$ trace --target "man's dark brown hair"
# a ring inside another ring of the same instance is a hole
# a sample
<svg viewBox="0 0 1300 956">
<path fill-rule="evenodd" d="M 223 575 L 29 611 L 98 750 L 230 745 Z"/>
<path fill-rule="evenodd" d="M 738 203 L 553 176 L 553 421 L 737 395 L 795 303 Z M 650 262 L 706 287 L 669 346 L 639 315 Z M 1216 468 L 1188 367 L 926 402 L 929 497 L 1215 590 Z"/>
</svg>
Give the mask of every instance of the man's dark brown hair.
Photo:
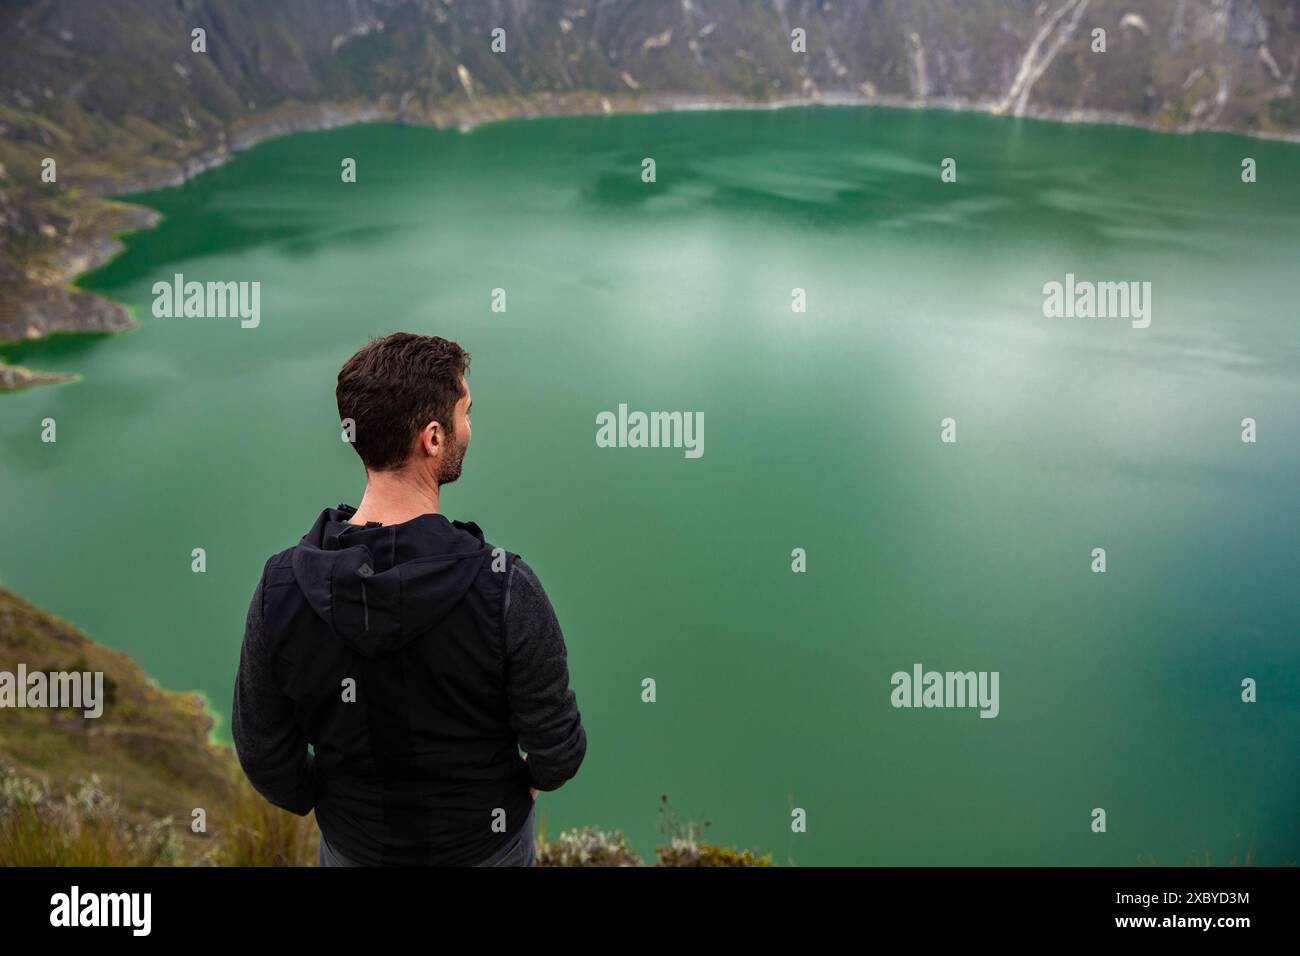
<svg viewBox="0 0 1300 956">
<path fill-rule="evenodd" d="M 380 471 L 396 469 L 405 463 L 416 435 L 430 421 L 438 421 L 448 435 L 454 435 L 454 408 L 464 394 L 461 379 L 468 371 L 471 356 L 456 343 L 443 338 L 406 333 L 394 333 L 370 342 L 347 360 L 340 371 L 335 392 L 340 420 L 352 419 L 355 424 L 353 446 L 368 470 Z"/>
</svg>

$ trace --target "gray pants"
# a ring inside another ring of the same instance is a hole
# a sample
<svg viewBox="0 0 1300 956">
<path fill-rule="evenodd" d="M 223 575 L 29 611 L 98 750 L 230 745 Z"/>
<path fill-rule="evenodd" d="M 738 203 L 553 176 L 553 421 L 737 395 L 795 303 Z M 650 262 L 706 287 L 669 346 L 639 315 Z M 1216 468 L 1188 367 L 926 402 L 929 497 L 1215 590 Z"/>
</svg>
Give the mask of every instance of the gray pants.
<svg viewBox="0 0 1300 956">
<path fill-rule="evenodd" d="M 536 861 L 535 828 L 535 801 L 528 813 L 523 825 L 509 841 L 488 859 L 473 865 L 478 866 L 534 866 Z M 348 867 L 357 865 L 341 855 L 329 845 L 322 833 L 319 848 L 319 863 L 321 867 Z"/>
</svg>

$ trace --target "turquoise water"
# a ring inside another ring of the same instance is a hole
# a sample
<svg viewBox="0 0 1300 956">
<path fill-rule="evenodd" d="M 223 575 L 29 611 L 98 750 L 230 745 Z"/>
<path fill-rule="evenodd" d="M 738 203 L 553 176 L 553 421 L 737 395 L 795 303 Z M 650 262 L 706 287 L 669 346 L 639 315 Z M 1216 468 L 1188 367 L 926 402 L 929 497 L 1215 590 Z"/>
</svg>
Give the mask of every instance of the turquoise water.
<svg viewBox="0 0 1300 956">
<path fill-rule="evenodd" d="M 180 188 L 132 197 L 166 217 L 81 284 L 131 306 L 140 328 L 119 337 L 63 337 L 3 350 L 31 367 L 77 371 L 82 381 L 0 396 L 0 491 L 10 504 L 0 580 L 134 658 L 166 688 L 203 690 L 225 726 L 245 609 L 266 555 L 296 542 L 322 507 L 359 500 L 364 473 L 339 435 L 332 387 L 340 363 L 370 337 L 399 329 L 454 337 L 473 353 L 474 434 L 461 481 L 445 489 L 443 509 L 530 560 L 548 589 L 568 637 L 571 675 L 591 744 L 579 777 L 538 804 L 544 826 L 621 828 L 644 855 L 653 852 L 661 793 L 685 816 L 711 821 L 706 837 L 799 864 L 1114 864 L 1300 860 L 1300 620 L 1295 587 L 1300 534 L 1300 325 L 1296 317 L 1300 147 L 1235 137 L 1049 124 L 975 115 L 840 108 L 529 120 L 454 132 L 371 124 L 267 142 Z M 1150 328 L 1119 318 L 1044 318 L 1042 287 L 1066 275 L 1152 283 Z M 261 282 L 261 325 L 243 330 L 236 319 L 154 318 L 152 284 L 186 279 Z M 704 413 L 704 451 L 596 447 L 596 415 L 619 407 Z M 999 712 L 891 707 L 891 674 L 925 669 L 999 672 Z M 1240 183 L 1241 157 L 1258 160 L 1259 182 Z M 358 183 L 340 182 L 342 158 L 357 159 Z M 942 158 L 957 159 L 957 183 L 939 181 Z M 807 550 L 807 573 L 791 573 L 792 548 Z M 57 420 L 57 443 L 39 441 L 43 418 Z M 1107 549 L 1107 573 L 1090 572 L 1094 547 Z M 791 833 L 791 809 L 807 811 L 807 833 Z M 1258 421 L 1258 442 L 1240 441 L 1244 417 Z M 207 573 L 190 571 L 194 547 L 207 549 Z M 1258 703 L 1240 701 L 1245 677 L 1258 681 Z M 642 158 L 656 159 L 656 183 L 640 181 Z M 1095 807 L 1107 810 L 1107 833 L 1090 832 Z M 956 419 L 957 443 L 939 441 L 946 417 Z M 791 311 L 793 288 L 806 290 L 807 312 Z M 641 702 L 645 677 L 657 681 L 657 702 Z M 491 311 L 494 288 L 506 289 L 506 312 Z"/>
</svg>

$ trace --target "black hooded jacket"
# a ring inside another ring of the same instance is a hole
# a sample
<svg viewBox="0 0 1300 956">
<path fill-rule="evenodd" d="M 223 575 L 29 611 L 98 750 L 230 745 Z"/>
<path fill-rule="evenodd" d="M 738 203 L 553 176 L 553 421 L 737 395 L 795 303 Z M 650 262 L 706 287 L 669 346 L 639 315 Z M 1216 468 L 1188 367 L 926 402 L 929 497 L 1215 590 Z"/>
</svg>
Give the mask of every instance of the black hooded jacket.
<svg viewBox="0 0 1300 956">
<path fill-rule="evenodd" d="M 553 610 L 537 578 L 518 555 L 488 545 L 477 525 L 429 513 L 396 525 L 348 524 L 355 508 L 326 509 L 298 545 L 268 559 L 249 609 L 232 707 L 232 733 L 240 762 L 252 785 L 273 804 L 303 816 L 315 808 L 317 822 L 332 848 L 359 865 L 458 865 L 482 862 L 518 831 L 532 804 L 529 787 L 553 791 L 575 774 L 586 753 L 586 736 L 568 676 L 565 643 Z"/>
</svg>

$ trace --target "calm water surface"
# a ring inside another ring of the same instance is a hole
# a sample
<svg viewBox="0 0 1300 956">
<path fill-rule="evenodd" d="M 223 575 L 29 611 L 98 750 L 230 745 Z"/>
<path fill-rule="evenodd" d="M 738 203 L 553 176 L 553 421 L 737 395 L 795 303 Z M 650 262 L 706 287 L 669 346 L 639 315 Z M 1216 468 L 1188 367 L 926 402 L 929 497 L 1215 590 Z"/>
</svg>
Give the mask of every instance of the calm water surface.
<svg viewBox="0 0 1300 956">
<path fill-rule="evenodd" d="M 655 846 L 660 793 L 719 840 L 800 864 L 1101 864 L 1225 862 L 1252 849 L 1258 863 L 1300 862 L 1300 610 L 1295 599 L 1300 536 L 1300 328 L 1296 308 L 1300 147 L 1227 136 L 1179 136 L 932 112 L 804 109 L 519 121 L 462 132 L 368 125 L 268 142 L 180 188 L 133 197 L 166 217 L 82 285 L 131 305 L 141 326 L 123 337 L 71 337 L 7 348 L 11 360 L 82 373 L 81 382 L 0 396 L 0 491 L 8 504 L 0 580 L 134 658 L 166 688 L 203 690 L 225 726 L 246 606 L 266 555 L 295 543 L 322 507 L 359 499 L 364 475 L 339 433 L 332 391 L 339 364 L 369 337 L 400 329 L 454 337 L 473 353 L 474 434 L 462 481 L 445 489 L 444 508 L 533 563 L 558 609 L 591 748 L 578 778 L 539 805 L 548 831 L 585 824 L 624 831 L 644 855 Z M 890 676 L 919 662 L 931 669 L 1000 672 L 1000 713 L 892 708 Z M 179 272 L 191 279 L 260 281 L 262 322 L 153 318 L 151 285 Z M 1153 323 L 1042 317 L 1043 283 L 1077 278 L 1151 281 Z M 633 409 L 703 411 L 705 451 L 597 448 L 594 416 L 623 402 Z M 1258 160 L 1259 183 L 1240 183 L 1241 157 Z M 1108 573 L 1089 573 L 1092 548 L 1107 548 Z M 942 158 L 958 159 L 958 182 L 939 183 Z M 957 444 L 938 441 L 942 418 L 957 419 Z M 356 158 L 359 182 L 340 183 L 342 158 Z M 1259 442 L 1240 442 L 1242 418 L 1258 420 Z M 1242 678 L 1258 681 L 1258 704 L 1240 702 Z M 1092 808 L 1106 808 L 1108 833 L 1090 833 Z M 807 810 L 807 834 L 789 832 L 793 807 Z M 44 417 L 57 419 L 57 444 L 39 442 Z M 806 548 L 808 573 L 791 573 L 791 549 Z M 657 680 L 657 704 L 640 702 L 642 678 Z M 207 573 L 190 572 L 192 548 L 207 549 Z M 645 156 L 657 160 L 657 184 L 639 181 Z M 807 290 L 807 313 L 791 312 L 793 288 Z M 492 289 L 506 289 L 507 312 L 490 311 Z"/>
</svg>

